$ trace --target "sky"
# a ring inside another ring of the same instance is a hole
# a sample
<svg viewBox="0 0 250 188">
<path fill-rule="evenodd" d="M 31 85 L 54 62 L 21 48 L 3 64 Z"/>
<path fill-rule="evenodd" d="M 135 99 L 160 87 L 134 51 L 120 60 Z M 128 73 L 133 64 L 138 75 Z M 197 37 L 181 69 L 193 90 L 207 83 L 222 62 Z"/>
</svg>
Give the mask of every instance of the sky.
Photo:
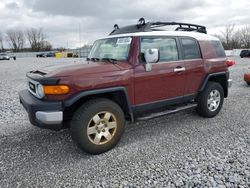
<svg viewBox="0 0 250 188">
<path fill-rule="evenodd" d="M 217 34 L 222 31 L 225 26 L 230 24 L 234 24 L 239 27 L 250 23 L 250 0 L 242 0 L 238 1 L 234 0 L 152 0 L 77 0 L 0 0 L 0 31 L 4 33 L 7 29 L 13 29 L 17 28 L 25 31 L 29 28 L 42 28 L 46 34 L 46 39 L 52 43 L 53 47 L 60 47 L 73 48 L 81 46 L 85 44 L 91 44 L 98 38 L 108 35 L 112 31 L 114 23 L 120 26 L 135 24 L 140 17 L 144 17 L 147 21 L 171 21 L 192 23 L 206 26 L 209 34 Z"/>
</svg>

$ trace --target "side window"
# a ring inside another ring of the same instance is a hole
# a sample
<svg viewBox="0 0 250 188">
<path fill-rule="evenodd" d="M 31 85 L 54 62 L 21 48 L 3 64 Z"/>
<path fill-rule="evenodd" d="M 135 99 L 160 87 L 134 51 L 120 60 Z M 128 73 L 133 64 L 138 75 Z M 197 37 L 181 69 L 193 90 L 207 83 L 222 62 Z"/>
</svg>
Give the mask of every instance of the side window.
<svg viewBox="0 0 250 188">
<path fill-rule="evenodd" d="M 170 61 L 174 61 L 178 60 L 178 52 L 177 47 L 176 40 L 172 38 L 158 37 L 142 37 L 141 40 L 140 52 L 143 53 L 144 53 L 146 49 L 148 49 L 157 48 L 160 52 L 160 60 L 158 61 L 163 61 L 165 62 Z"/>
<path fill-rule="evenodd" d="M 186 38 L 181 38 L 180 40 L 182 45 L 183 51 L 183 58 L 186 59 L 197 59 L 201 58 L 200 51 L 198 47 L 198 45 L 196 41 L 192 39 Z"/>
<path fill-rule="evenodd" d="M 220 41 L 212 41 L 212 45 L 214 48 L 218 57 L 226 57 L 226 55 L 223 47 Z"/>
</svg>

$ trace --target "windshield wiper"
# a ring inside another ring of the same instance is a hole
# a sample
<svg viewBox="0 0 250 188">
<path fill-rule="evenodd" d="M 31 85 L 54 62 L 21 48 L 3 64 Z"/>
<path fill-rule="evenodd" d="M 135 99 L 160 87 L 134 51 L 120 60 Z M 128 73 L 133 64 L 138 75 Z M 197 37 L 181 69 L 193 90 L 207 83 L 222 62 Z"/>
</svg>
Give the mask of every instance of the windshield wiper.
<svg viewBox="0 0 250 188">
<path fill-rule="evenodd" d="M 112 63 L 117 64 L 117 61 L 119 60 L 112 58 L 102 58 L 99 60 L 107 61 Z"/>
</svg>

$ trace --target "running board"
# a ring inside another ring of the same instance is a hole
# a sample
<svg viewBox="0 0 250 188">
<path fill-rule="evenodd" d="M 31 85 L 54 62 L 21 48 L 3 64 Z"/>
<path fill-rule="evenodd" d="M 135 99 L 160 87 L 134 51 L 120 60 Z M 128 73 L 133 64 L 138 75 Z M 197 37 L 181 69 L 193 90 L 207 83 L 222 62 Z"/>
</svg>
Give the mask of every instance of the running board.
<svg viewBox="0 0 250 188">
<path fill-rule="evenodd" d="M 143 121 L 151 119 L 162 116 L 171 114 L 181 111 L 189 109 L 194 108 L 198 105 L 196 104 L 192 103 L 194 104 L 190 104 L 183 106 L 181 106 L 177 108 L 172 110 L 168 110 L 160 112 L 150 114 L 146 116 L 140 117 L 137 118 L 138 121 Z"/>
</svg>

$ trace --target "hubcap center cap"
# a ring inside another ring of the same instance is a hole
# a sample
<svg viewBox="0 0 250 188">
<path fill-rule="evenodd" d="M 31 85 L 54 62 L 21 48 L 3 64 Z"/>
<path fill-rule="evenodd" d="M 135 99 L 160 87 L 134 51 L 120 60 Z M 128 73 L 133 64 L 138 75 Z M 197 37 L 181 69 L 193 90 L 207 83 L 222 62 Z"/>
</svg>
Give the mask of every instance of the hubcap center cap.
<svg viewBox="0 0 250 188">
<path fill-rule="evenodd" d="M 105 126 L 105 124 L 101 122 L 97 125 L 97 129 L 101 131 L 102 130 L 104 130 Z"/>
</svg>

